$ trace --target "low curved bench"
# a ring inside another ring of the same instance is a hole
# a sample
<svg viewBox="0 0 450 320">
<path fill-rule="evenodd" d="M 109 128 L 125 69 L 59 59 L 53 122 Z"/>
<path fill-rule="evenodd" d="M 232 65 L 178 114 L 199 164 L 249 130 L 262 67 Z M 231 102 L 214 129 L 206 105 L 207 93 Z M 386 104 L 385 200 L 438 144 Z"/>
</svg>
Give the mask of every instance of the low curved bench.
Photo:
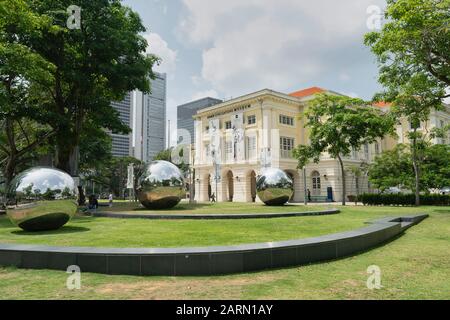
<svg viewBox="0 0 450 320">
<path fill-rule="evenodd" d="M 330 209 L 322 211 L 300 212 L 278 213 L 266 213 L 232 214 L 160 214 L 156 213 L 140 214 L 135 213 L 105 212 L 90 212 L 93 217 L 99 217 L 118 218 L 125 219 L 129 218 L 148 219 L 180 219 L 199 220 L 238 219 L 251 219 L 274 218 L 299 217 L 300 216 L 315 216 L 337 214 L 341 211 L 337 209 Z"/>
<path fill-rule="evenodd" d="M 227 274 L 257 271 L 266 269 L 296 266 L 345 257 L 377 246 L 395 238 L 409 228 L 425 219 L 429 215 L 423 215 L 402 216 L 380 219 L 372 222 L 367 226 L 356 230 L 310 238 L 286 241 L 242 245 L 195 248 L 159 248 L 151 249 L 67 247 L 55 247 L 32 245 L 0 244 L 0 265 L 34 269 L 44 269 L 67 270 L 68 266 L 75 265 L 79 266 L 82 272 L 89 272 L 109 274 L 174 276 L 194 276 Z"/>
</svg>

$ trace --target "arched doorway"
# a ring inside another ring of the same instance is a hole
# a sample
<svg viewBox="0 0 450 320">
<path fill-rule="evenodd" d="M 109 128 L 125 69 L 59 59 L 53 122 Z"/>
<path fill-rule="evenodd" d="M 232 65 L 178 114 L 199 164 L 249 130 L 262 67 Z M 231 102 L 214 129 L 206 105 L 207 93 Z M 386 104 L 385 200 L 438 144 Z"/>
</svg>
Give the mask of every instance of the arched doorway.
<svg viewBox="0 0 450 320">
<path fill-rule="evenodd" d="M 226 177 L 226 185 L 225 192 L 226 198 L 225 196 L 225 201 L 233 202 L 234 192 L 234 187 L 233 172 L 229 171 L 228 171 L 225 177 Z"/>
<path fill-rule="evenodd" d="M 286 173 L 291 179 L 293 181 L 294 191 L 290 199 L 288 200 L 291 202 L 293 201 L 296 195 L 295 192 L 295 187 L 297 182 L 295 178 L 293 173 L 289 171 L 286 171 Z"/>
<path fill-rule="evenodd" d="M 257 194 L 256 189 L 256 175 L 255 171 L 252 170 L 247 176 L 248 180 L 249 195 L 249 199 L 247 195 L 247 201 L 256 202 L 256 198 Z"/>
<path fill-rule="evenodd" d="M 211 181 L 211 176 L 212 175 L 209 174 L 205 175 L 202 184 L 203 184 L 202 189 L 204 201 L 209 201 L 211 200 L 211 196 L 214 191 L 212 190 Z"/>
<path fill-rule="evenodd" d="M 321 180 L 320 173 L 317 171 L 313 171 L 311 175 L 312 181 L 312 195 L 318 196 L 321 195 Z"/>
</svg>

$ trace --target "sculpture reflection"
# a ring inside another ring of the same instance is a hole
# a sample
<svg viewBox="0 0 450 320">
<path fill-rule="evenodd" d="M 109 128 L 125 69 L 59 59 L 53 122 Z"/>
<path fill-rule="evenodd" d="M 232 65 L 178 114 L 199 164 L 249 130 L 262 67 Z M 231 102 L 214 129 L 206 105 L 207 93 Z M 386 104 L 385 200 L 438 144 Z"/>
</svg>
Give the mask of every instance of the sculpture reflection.
<svg viewBox="0 0 450 320">
<path fill-rule="evenodd" d="M 16 176 L 11 183 L 7 191 L 7 214 L 12 223 L 21 228 L 27 231 L 42 231 L 58 229 L 67 223 L 75 214 L 77 210 L 77 204 L 78 192 L 77 187 L 72 177 L 65 172 L 52 168 L 36 167 L 25 171 Z"/>
<path fill-rule="evenodd" d="M 269 168 L 264 170 L 262 175 L 258 179 L 256 183 L 257 194 L 260 200 L 267 205 L 272 206 L 283 205 L 289 201 L 292 196 L 294 192 L 293 183 L 292 179 L 283 171 L 279 169 L 275 168 Z"/>
<path fill-rule="evenodd" d="M 150 163 L 139 180 L 138 197 L 143 206 L 149 209 L 166 209 L 171 208 L 177 205 L 185 194 L 184 180 L 180 170 L 172 163 L 165 161 L 155 161 Z"/>
</svg>

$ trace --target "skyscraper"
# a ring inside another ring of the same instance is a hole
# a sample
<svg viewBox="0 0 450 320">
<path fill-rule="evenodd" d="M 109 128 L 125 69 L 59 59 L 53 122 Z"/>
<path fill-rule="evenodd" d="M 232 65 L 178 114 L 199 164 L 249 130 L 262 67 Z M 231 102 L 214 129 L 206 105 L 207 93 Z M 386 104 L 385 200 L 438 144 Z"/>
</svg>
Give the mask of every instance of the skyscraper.
<svg viewBox="0 0 450 320">
<path fill-rule="evenodd" d="M 132 132 L 128 135 L 111 134 L 113 141 L 113 156 L 117 157 L 132 156 L 142 161 L 148 162 L 152 160 L 154 156 L 165 148 L 166 119 L 166 74 L 155 73 L 155 79 L 151 81 L 151 94 L 145 94 L 137 90 L 130 92 L 122 102 L 113 102 L 112 106 L 119 112 L 121 121 L 131 128 Z"/>
<path fill-rule="evenodd" d="M 183 129 L 188 131 L 190 135 L 192 143 L 194 143 L 195 139 L 194 121 L 193 117 L 197 112 L 198 110 L 202 109 L 218 104 L 223 101 L 218 99 L 207 97 L 202 99 L 191 102 L 181 105 L 177 107 L 177 126 L 178 130 Z M 180 139 L 180 137 L 177 138 Z"/>
<path fill-rule="evenodd" d="M 131 145 L 131 138 L 130 134 L 122 135 L 124 134 L 119 134 L 111 133 L 112 141 L 112 155 L 115 157 L 124 157 L 130 155 Z M 131 119 L 132 103 L 132 93 L 128 93 L 123 101 L 119 102 L 112 102 L 113 108 L 119 112 L 119 117 L 123 124 L 132 127 Z"/>
<path fill-rule="evenodd" d="M 156 78 L 151 82 L 151 94 L 145 96 L 145 111 L 144 113 L 145 125 L 144 144 L 145 142 L 144 152 L 145 158 L 150 161 L 161 151 L 165 149 L 166 135 L 166 74 L 155 73 Z"/>
</svg>

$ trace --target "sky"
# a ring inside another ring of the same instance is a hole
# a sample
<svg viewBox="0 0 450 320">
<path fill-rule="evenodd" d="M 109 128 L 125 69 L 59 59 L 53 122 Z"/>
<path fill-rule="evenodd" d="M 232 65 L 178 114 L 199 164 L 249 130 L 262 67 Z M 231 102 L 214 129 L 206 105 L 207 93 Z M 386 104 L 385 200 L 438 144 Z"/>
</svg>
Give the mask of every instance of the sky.
<svg viewBox="0 0 450 320">
<path fill-rule="evenodd" d="M 377 21 L 377 6 L 382 11 L 385 7 L 384 0 L 204 0 L 124 0 L 123 3 L 139 13 L 147 30 L 144 35 L 150 43 L 147 51 L 161 57 L 163 63 L 154 70 L 167 73 L 167 120 L 171 121 L 172 131 L 176 129 L 176 109 L 178 105 L 209 96 L 226 100 L 266 88 L 288 93 L 313 86 L 317 86 L 352 96 L 370 100 L 381 88 L 377 81 L 378 70 L 375 57 L 363 43 L 363 37 Z M 175 131 L 171 135 L 174 140 L 177 136 Z"/>
</svg>

